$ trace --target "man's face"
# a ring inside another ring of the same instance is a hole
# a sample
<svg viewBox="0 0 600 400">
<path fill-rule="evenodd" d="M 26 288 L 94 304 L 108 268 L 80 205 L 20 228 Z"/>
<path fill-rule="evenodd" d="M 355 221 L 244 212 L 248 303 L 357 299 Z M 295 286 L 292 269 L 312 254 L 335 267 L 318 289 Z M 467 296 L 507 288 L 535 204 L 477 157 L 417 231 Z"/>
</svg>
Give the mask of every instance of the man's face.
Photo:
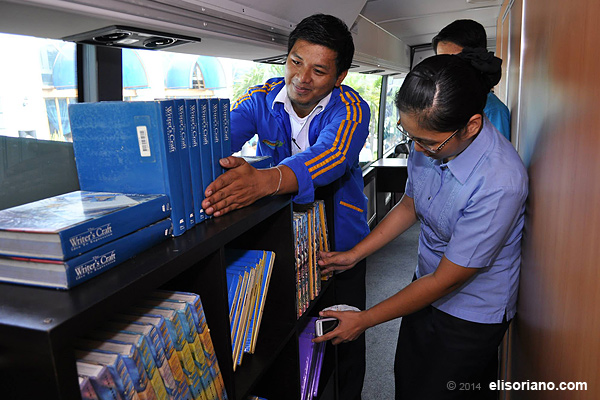
<svg viewBox="0 0 600 400">
<path fill-rule="evenodd" d="M 327 47 L 299 39 L 295 43 L 288 55 L 285 67 L 285 81 L 287 94 L 295 111 L 300 118 L 309 114 L 319 102 L 331 92 L 333 88 L 341 84 L 346 75 L 347 71 L 337 76 L 336 63 L 337 53 Z"/>
<path fill-rule="evenodd" d="M 463 47 L 451 42 L 439 42 L 437 45 L 436 54 L 439 55 L 452 55 L 460 53 L 463 49 Z"/>
</svg>

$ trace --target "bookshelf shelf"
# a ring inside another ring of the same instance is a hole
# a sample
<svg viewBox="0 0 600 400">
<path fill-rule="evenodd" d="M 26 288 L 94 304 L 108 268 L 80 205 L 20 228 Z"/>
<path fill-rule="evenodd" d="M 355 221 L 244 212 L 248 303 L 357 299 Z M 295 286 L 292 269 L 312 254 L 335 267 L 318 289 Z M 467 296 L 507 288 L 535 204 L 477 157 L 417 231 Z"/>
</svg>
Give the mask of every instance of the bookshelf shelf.
<svg viewBox="0 0 600 400">
<path fill-rule="evenodd" d="M 169 239 L 104 273 L 67 291 L 0 283 L 0 380 L 5 398 L 80 399 L 72 345 L 73 340 L 100 325 L 115 311 L 133 304 L 143 293 L 158 288 L 164 288 L 199 293 L 202 299 L 215 350 L 230 399 L 241 400 L 265 386 L 264 381 L 277 382 L 278 388 L 269 388 L 267 392 L 286 395 L 273 397 L 291 399 L 299 396 L 299 386 L 297 344 L 298 327 L 305 319 L 296 320 L 295 311 L 295 283 L 291 201 L 287 195 L 261 199 L 253 205 L 221 217 L 205 221 L 179 237 Z M 225 252 L 227 248 L 253 248 L 275 251 L 276 258 L 262 321 L 256 354 L 244 356 L 242 364 L 234 373 L 231 352 L 225 272 Z M 271 371 L 277 371 L 277 381 L 270 376 Z M 32 385 L 32 376 L 38 383 Z M 329 284 L 322 289 L 325 294 Z"/>
</svg>

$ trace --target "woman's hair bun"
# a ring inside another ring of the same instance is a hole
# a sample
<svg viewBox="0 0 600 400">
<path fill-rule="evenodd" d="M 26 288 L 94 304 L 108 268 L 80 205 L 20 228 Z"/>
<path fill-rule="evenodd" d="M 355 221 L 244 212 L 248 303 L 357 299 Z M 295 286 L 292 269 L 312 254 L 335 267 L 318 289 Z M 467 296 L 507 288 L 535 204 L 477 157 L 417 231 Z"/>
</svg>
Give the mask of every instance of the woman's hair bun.
<svg viewBox="0 0 600 400">
<path fill-rule="evenodd" d="M 480 72 L 484 81 L 489 87 L 490 89 L 500 81 L 502 60 L 499 58 L 494 56 L 494 54 L 482 48 L 475 48 L 465 47 L 457 56 L 470 63 L 470 65 Z"/>
</svg>

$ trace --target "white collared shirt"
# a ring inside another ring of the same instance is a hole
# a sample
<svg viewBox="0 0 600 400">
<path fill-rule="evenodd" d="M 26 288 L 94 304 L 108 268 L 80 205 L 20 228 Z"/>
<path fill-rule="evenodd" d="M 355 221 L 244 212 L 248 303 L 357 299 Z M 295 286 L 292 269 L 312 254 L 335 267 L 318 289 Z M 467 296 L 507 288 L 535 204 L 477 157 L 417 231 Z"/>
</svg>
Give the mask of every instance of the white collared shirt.
<svg viewBox="0 0 600 400">
<path fill-rule="evenodd" d="M 287 94 L 286 87 L 283 87 L 274 100 L 272 106 L 277 102 L 283 103 L 284 109 L 288 114 L 290 118 L 292 145 L 291 143 L 292 156 L 303 151 L 310 146 L 308 134 L 311 120 L 323 110 L 330 100 L 331 96 L 331 92 L 319 102 L 307 116 L 303 118 L 300 118 L 295 111 Z"/>
</svg>

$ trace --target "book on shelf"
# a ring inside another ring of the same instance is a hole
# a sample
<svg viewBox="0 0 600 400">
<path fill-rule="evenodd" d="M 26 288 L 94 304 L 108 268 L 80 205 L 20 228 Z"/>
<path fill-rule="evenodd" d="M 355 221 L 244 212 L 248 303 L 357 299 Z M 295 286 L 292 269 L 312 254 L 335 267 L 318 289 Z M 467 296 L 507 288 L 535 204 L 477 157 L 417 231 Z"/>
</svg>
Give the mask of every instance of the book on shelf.
<svg viewBox="0 0 600 400">
<path fill-rule="evenodd" d="M 123 359 L 119 354 L 113 353 L 104 353 L 93 351 L 80 350 L 76 349 L 75 354 L 77 361 L 77 370 L 78 374 L 83 376 L 94 377 L 93 381 L 108 388 L 108 392 L 110 395 L 110 387 L 117 391 L 119 398 L 126 400 L 140 400 L 131 377 Z M 102 373 L 102 369 L 93 369 L 89 367 L 85 368 L 79 363 L 91 364 L 105 367 L 110 372 L 110 376 Z M 112 386 L 113 381 L 116 387 Z"/>
<path fill-rule="evenodd" d="M 158 100 L 133 102 L 113 101 L 93 103 L 80 103 L 70 104 L 68 108 L 73 137 L 73 147 L 80 186 L 82 190 L 153 194 L 160 193 L 167 194 L 171 201 L 171 214 L 173 225 L 173 236 L 181 235 L 186 229 L 186 216 L 177 139 L 177 118 L 174 100 Z"/>
<path fill-rule="evenodd" d="M 186 214 L 186 230 L 190 229 L 196 224 L 191 171 L 190 156 L 190 142 L 187 119 L 187 111 L 184 99 L 174 99 L 176 118 L 176 129 L 178 149 L 177 149 L 181 173 L 182 187 L 184 203 L 184 207 Z"/>
<path fill-rule="evenodd" d="M 208 110 L 209 132 L 211 143 L 211 151 L 212 177 L 211 182 L 215 180 L 223 172 L 223 168 L 218 161 L 222 158 L 221 135 L 222 137 L 219 109 L 219 99 L 215 98 L 208 98 Z"/>
<path fill-rule="evenodd" d="M 202 378 L 194 362 L 193 356 L 189 345 L 184 335 L 182 324 L 180 317 L 174 310 L 163 309 L 152 307 L 136 305 L 130 308 L 128 313 L 137 316 L 158 317 L 162 318 L 161 324 L 164 324 L 166 333 L 169 335 L 175 349 L 194 399 L 200 398 L 205 399 L 206 395 L 205 388 L 202 382 Z"/>
<path fill-rule="evenodd" d="M 243 353 L 254 354 L 263 311 L 269 285 L 275 257 L 275 252 L 260 250 L 246 250 L 228 249 L 226 253 L 226 273 L 228 285 L 228 299 L 230 307 L 230 317 L 232 337 L 232 348 L 234 363 L 234 367 L 241 364 Z"/>
<path fill-rule="evenodd" d="M 190 392 L 192 399 L 199 399 L 201 391 L 199 388 L 201 382 L 194 368 L 189 369 L 189 365 L 176 348 L 164 317 L 157 315 L 129 314 L 124 313 L 119 313 L 113 316 L 114 321 L 147 326 L 151 326 L 161 340 L 154 342 L 157 349 L 162 346 L 164 349 L 165 357 L 172 371 L 181 393 L 187 392 L 180 387 L 184 386 Z M 182 380 L 186 385 L 181 384 Z"/>
<path fill-rule="evenodd" d="M 76 365 L 78 376 L 87 380 L 92 387 L 98 399 L 103 400 L 117 400 L 123 398 L 119 395 L 119 391 L 117 385 L 113 376 L 107 367 L 103 365 L 89 363 L 77 360 Z M 82 388 L 82 398 L 85 398 Z"/>
<path fill-rule="evenodd" d="M 80 392 L 82 400 L 101 400 L 92 385 L 91 381 L 87 377 L 83 378 L 84 377 L 78 376 Z"/>
<path fill-rule="evenodd" d="M 86 281 L 106 271 L 131 258 L 168 238 L 171 234 L 171 220 L 167 218 L 100 246 L 67 260 L 53 260 L 19 257 L 0 257 L 0 281 L 14 283 L 63 289 L 69 289 Z"/>
<path fill-rule="evenodd" d="M 112 343 L 134 345 L 140 357 L 150 383 L 156 395 L 157 399 L 162 400 L 166 400 L 170 398 L 166 388 L 165 383 L 158 369 L 148 338 L 140 334 L 124 332 L 115 332 L 101 329 L 92 332 L 88 337 L 93 340 L 109 342 Z"/>
<path fill-rule="evenodd" d="M 204 199 L 204 194 L 208 186 L 213 180 L 212 146 L 209 116 L 209 104 L 208 99 L 197 99 L 198 113 L 198 121 L 200 152 L 200 157 L 202 181 L 202 199 Z M 212 216 L 205 215 L 205 219 L 212 218 Z"/>
<path fill-rule="evenodd" d="M 227 400 L 227 394 L 225 388 L 223 379 L 214 348 L 201 300 L 198 294 L 188 292 L 161 290 L 156 290 L 150 293 L 149 297 L 164 299 L 172 301 L 183 301 L 191 306 L 192 317 L 196 326 L 197 331 L 200 336 L 201 342 L 211 369 L 211 373 L 214 373 L 214 379 L 217 385 L 219 400 Z"/>
<path fill-rule="evenodd" d="M 298 337 L 300 366 L 301 400 L 311 400 L 317 397 L 318 391 L 319 379 L 324 355 L 325 343 L 313 343 L 312 340 L 315 336 L 315 322 L 318 318 L 314 317 L 309 319 L 307 324 Z"/>
<path fill-rule="evenodd" d="M 102 325 L 102 329 L 112 332 L 142 335 L 147 342 L 149 352 L 153 358 L 165 386 L 166 391 L 170 399 L 177 400 L 190 400 L 191 396 L 183 371 L 177 360 L 177 367 L 174 372 L 168 361 L 164 344 L 161 339 L 156 328 L 152 325 L 133 322 L 125 322 L 109 321 Z"/>
<path fill-rule="evenodd" d="M 183 331 L 184 337 L 187 341 L 196 367 L 200 375 L 205 395 L 208 400 L 215 400 L 219 398 L 218 395 L 217 383 L 215 381 L 215 373 L 211 373 L 211 368 L 202 345 L 201 339 L 196 328 L 196 325 L 192 316 L 191 305 L 185 302 L 175 301 L 167 299 L 157 299 L 150 296 L 141 300 L 140 305 L 152 307 L 155 309 L 163 309 L 174 310 L 179 317 Z"/>
<path fill-rule="evenodd" d="M 201 204 L 204 198 L 204 187 L 202 179 L 202 160 L 200 146 L 200 131 L 199 126 L 198 103 L 197 99 L 185 99 L 187 130 L 189 141 L 189 159 L 192 195 L 193 199 L 195 220 L 196 224 L 201 223 L 205 218 L 205 214 Z"/>
<path fill-rule="evenodd" d="M 75 345 L 76 348 L 81 350 L 109 354 L 117 354 L 121 356 L 124 362 L 140 400 L 157 400 L 158 398 L 151 383 L 144 367 L 141 355 L 136 346 L 131 344 L 85 339 L 77 339 Z"/>
<path fill-rule="evenodd" d="M 7 256 L 27 257 L 63 260 L 79 255 L 170 216 L 170 206 L 168 197 L 162 194 L 154 195 L 111 193 L 107 192 L 74 191 L 25 204 L 0 211 L 0 254 Z"/>
<path fill-rule="evenodd" d="M 219 104 L 218 108 L 220 125 L 220 132 L 221 154 L 221 158 L 226 158 L 232 154 L 231 147 L 230 124 L 230 100 L 227 98 L 219 98 L 218 100 Z"/>
</svg>

